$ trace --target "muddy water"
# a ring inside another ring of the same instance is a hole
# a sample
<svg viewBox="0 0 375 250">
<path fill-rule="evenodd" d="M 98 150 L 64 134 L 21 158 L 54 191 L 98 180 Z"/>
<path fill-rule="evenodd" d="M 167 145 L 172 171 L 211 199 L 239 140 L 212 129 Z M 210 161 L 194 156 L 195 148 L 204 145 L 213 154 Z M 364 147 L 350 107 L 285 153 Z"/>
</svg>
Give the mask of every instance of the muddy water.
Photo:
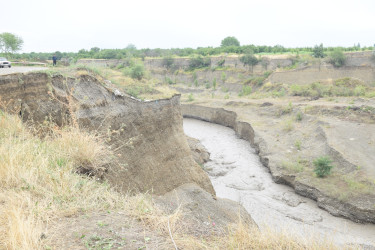
<svg viewBox="0 0 375 250">
<path fill-rule="evenodd" d="M 375 245 L 375 225 L 369 224 L 358 224 L 346 219 L 335 217 L 318 207 L 314 201 L 295 194 L 293 189 L 284 185 L 280 185 L 273 182 L 267 168 L 262 165 L 257 154 L 247 141 L 237 138 L 233 130 L 223 126 L 192 119 L 184 119 L 184 130 L 187 135 L 200 140 L 210 153 L 210 161 L 203 166 L 209 175 L 218 197 L 234 200 L 243 205 L 262 229 L 269 227 L 309 237 L 314 236 L 325 237 L 337 243 L 353 243 L 371 245 Z"/>
</svg>

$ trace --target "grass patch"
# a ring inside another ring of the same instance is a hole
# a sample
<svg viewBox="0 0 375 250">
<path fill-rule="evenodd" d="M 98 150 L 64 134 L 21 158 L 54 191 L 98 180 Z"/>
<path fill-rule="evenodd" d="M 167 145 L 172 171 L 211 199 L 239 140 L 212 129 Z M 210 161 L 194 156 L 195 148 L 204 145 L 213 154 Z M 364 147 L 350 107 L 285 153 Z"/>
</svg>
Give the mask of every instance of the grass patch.
<svg viewBox="0 0 375 250">
<path fill-rule="evenodd" d="M 99 171 L 111 159 L 111 154 L 101 138 L 74 129 L 53 130 L 51 134 L 42 140 L 30 134 L 18 117 L 2 113 L 0 119 L 0 248 L 8 249 L 42 249 L 41 236 L 43 232 L 45 223 L 63 216 L 71 216 L 87 211 L 98 211 L 122 207 L 125 203 L 125 198 L 111 189 L 107 183 L 101 183 L 86 175 L 77 174 L 84 169 L 88 175 Z"/>
</svg>

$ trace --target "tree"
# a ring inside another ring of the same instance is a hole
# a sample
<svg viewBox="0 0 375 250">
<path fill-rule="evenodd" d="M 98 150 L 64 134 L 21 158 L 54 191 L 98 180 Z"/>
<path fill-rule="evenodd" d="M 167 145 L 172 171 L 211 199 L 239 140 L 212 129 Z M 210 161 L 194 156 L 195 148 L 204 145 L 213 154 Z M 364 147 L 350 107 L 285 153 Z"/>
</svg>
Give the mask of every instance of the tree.
<svg viewBox="0 0 375 250">
<path fill-rule="evenodd" d="M 253 53 L 248 53 L 240 57 L 240 61 L 245 65 L 247 65 L 251 66 L 253 72 L 253 66 L 257 64 L 258 64 L 259 61 L 258 60 L 254 55 Z"/>
<path fill-rule="evenodd" d="M 342 50 L 343 49 L 335 49 L 335 50 L 331 52 L 329 57 L 329 61 L 333 66 L 338 67 L 344 66 L 346 59 L 346 58 Z"/>
<path fill-rule="evenodd" d="M 21 50 L 23 43 L 23 39 L 11 33 L 6 32 L 0 34 L 0 48 L 3 53 L 14 53 L 20 50 Z"/>
<path fill-rule="evenodd" d="M 234 37 L 233 36 L 229 36 L 225 38 L 221 41 L 221 47 L 236 46 L 240 46 L 240 42 Z"/>
<path fill-rule="evenodd" d="M 318 45 L 320 46 L 316 45 L 315 46 L 313 50 L 313 57 L 318 58 L 324 58 L 325 56 L 324 51 L 323 44 Z"/>
</svg>

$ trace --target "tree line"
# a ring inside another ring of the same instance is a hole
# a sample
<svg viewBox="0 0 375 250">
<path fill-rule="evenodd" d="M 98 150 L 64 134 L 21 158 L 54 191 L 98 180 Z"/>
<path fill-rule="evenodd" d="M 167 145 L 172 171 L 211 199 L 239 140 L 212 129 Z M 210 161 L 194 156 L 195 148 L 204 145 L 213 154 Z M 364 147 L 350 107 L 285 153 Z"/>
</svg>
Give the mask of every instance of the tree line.
<svg viewBox="0 0 375 250">
<path fill-rule="evenodd" d="M 102 59 L 112 59 L 139 58 L 143 59 L 146 57 L 176 57 L 205 56 L 213 56 L 223 54 L 260 54 L 301 53 L 311 53 L 316 57 L 323 57 L 326 53 L 338 50 L 343 51 L 350 51 L 373 50 L 375 47 L 361 47 L 360 44 L 356 44 L 351 47 L 324 47 L 321 45 L 313 47 L 287 48 L 281 45 L 268 46 L 266 45 L 240 45 L 240 42 L 234 37 L 228 36 L 221 41 L 221 46 L 217 47 L 180 48 L 174 48 L 166 49 L 156 48 L 152 49 L 148 48 L 141 49 L 137 49 L 135 45 L 130 44 L 126 47 L 122 49 L 103 49 L 98 47 L 94 47 L 88 50 L 86 49 L 82 49 L 77 52 L 63 52 L 57 51 L 53 53 L 38 52 L 24 53 L 15 53 L 22 48 L 23 40 L 19 37 L 10 33 L 3 33 L 0 36 L 0 51 L 4 54 L 12 54 L 12 58 L 16 59 L 37 60 L 44 60 L 51 59 L 54 54 L 56 55 L 58 59 L 67 58 L 74 60 L 83 58 Z M 253 61 L 253 58 L 248 57 L 246 61 Z M 5 40 L 10 37 L 9 34 L 14 38 Z M 5 43 L 3 42 L 9 40 L 12 42 Z"/>
</svg>

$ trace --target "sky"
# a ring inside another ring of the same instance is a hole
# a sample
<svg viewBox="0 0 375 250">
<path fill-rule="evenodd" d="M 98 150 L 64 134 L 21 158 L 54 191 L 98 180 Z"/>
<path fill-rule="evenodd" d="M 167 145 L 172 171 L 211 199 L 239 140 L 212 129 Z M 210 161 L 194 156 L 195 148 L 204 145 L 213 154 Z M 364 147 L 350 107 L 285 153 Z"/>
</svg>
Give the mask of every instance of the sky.
<svg viewBox="0 0 375 250">
<path fill-rule="evenodd" d="M 192 48 L 212 46 L 216 47 L 220 46 L 221 40 L 228 36 L 235 36 L 242 45 L 250 44 L 259 45 L 281 45 L 285 47 L 311 47 L 322 42 L 324 46 L 352 46 L 359 43 L 363 46 L 373 46 L 375 42 L 375 0 L 369 0 L 259 0 L 255 1 L 225 0 L 188 0 L 100 0 L 0 0 L 0 15 L 2 20 L 0 24 L 0 33 L 7 32 L 15 34 L 24 40 L 23 52 L 76 52 L 81 49 L 89 49 L 93 47 L 106 48 L 124 48 L 131 43 L 138 48 Z"/>
</svg>

